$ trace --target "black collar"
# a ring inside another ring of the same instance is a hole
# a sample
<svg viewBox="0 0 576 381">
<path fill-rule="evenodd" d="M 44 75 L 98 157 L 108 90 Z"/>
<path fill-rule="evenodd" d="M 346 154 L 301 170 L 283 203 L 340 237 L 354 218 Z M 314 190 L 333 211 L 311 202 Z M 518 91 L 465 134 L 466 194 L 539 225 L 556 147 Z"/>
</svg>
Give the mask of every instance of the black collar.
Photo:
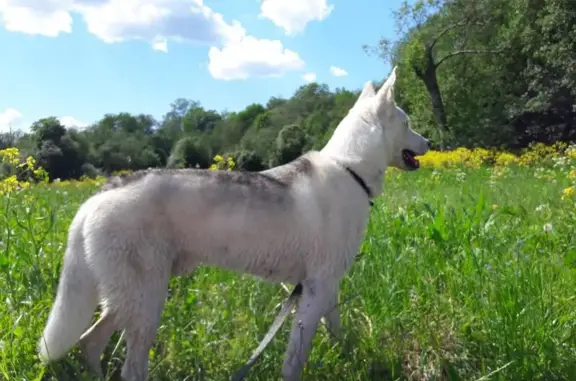
<svg viewBox="0 0 576 381">
<path fill-rule="evenodd" d="M 366 193 L 369 199 L 370 206 L 373 206 L 373 201 L 370 200 L 371 194 L 371 192 L 369 188 L 361 177 L 354 171 L 350 168 L 349 167 L 345 167 L 345 168 L 363 189 Z"/>
</svg>

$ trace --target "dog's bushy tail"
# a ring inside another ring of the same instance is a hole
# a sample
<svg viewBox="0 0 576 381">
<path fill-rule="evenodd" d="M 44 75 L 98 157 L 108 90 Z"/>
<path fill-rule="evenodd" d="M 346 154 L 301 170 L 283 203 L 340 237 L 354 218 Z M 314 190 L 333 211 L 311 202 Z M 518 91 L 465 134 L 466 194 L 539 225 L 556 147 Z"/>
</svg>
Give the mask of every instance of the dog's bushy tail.
<svg viewBox="0 0 576 381">
<path fill-rule="evenodd" d="M 38 344 L 38 349 L 40 357 L 45 363 L 59 359 L 73 347 L 88 327 L 90 323 L 98 303 L 98 296 L 96 284 L 93 274 L 86 262 L 82 231 L 84 219 L 80 210 L 72 224 L 70 230 L 67 248 L 65 254 L 63 268 L 59 282 L 56 297 L 46 325 Z"/>
</svg>

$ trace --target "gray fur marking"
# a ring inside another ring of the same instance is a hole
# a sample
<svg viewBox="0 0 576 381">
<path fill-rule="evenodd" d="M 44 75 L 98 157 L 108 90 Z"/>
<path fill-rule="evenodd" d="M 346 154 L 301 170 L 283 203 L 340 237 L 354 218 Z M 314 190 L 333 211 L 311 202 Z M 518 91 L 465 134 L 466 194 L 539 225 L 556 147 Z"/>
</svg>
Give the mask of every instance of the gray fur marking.
<svg viewBox="0 0 576 381">
<path fill-rule="evenodd" d="M 199 177 L 203 177 L 221 183 L 227 183 L 237 185 L 243 185 L 256 188 L 283 188 L 290 187 L 295 180 L 300 176 L 310 176 L 313 170 L 310 160 L 303 155 L 289 163 L 264 172 L 236 171 L 215 171 L 204 169 L 199 169 L 187 168 L 183 169 L 155 168 L 135 171 L 133 173 L 110 177 L 107 182 L 100 188 L 100 192 L 119 188 L 133 184 L 144 179 L 148 176 L 160 176 L 179 175 Z"/>
</svg>

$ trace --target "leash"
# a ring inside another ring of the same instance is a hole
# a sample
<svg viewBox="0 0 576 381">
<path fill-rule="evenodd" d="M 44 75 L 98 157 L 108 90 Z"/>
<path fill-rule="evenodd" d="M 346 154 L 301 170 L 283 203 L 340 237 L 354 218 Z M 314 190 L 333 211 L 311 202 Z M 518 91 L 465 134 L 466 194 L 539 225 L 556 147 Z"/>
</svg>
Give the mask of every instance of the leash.
<svg viewBox="0 0 576 381">
<path fill-rule="evenodd" d="M 242 380 L 250 369 L 256 362 L 265 349 L 270 343 L 278 331 L 281 327 L 295 305 L 302 293 L 302 286 L 299 282 L 295 287 L 290 295 L 283 303 L 282 309 L 278 314 L 265 336 L 244 366 L 236 372 L 232 378 L 232 381 L 238 381 Z"/>
</svg>

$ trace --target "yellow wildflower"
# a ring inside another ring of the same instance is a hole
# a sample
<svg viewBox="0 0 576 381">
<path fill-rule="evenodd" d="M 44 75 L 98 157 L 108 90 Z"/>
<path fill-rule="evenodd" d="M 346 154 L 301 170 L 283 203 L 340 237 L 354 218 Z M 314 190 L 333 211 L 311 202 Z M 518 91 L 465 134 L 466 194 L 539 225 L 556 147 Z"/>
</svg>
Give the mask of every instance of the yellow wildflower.
<svg viewBox="0 0 576 381">
<path fill-rule="evenodd" d="M 0 150 L 0 156 L 2 160 L 1 161 L 5 163 L 7 163 L 11 165 L 18 165 L 20 161 L 19 157 L 20 153 L 18 149 L 14 147 L 10 147 L 2 150 Z"/>
<path fill-rule="evenodd" d="M 112 176 L 119 176 L 128 175 L 134 172 L 131 170 L 126 169 L 124 170 L 113 171 Z"/>
<path fill-rule="evenodd" d="M 496 156 L 495 161 L 496 166 L 500 166 L 505 167 L 519 162 L 518 158 L 515 156 L 509 153 L 504 152 L 499 154 Z"/>
<path fill-rule="evenodd" d="M 28 156 L 25 161 L 19 166 L 24 167 L 26 166 L 29 170 L 34 170 L 34 167 L 36 163 L 36 161 L 33 156 Z"/>
<path fill-rule="evenodd" d="M 572 144 L 574 145 L 569 146 L 565 151 L 565 155 L 570 159 L 576 160 L 576 145 Z"/>
<path fill-rule="evenodd" d="M 0 194 L 8 194 L 18 189 L 18 185 L 19 185 L 16 175 L 11 175 L 13 176 L 8 177 L 2 181 L 0 181 Z"/>
<path fill-rule="evenodd" d="M 562 200 L 566 200 L 571 197 L 574 196 L 575 190 L 575 186 L 571 186 L 563 190 Z"/>
</svg>

